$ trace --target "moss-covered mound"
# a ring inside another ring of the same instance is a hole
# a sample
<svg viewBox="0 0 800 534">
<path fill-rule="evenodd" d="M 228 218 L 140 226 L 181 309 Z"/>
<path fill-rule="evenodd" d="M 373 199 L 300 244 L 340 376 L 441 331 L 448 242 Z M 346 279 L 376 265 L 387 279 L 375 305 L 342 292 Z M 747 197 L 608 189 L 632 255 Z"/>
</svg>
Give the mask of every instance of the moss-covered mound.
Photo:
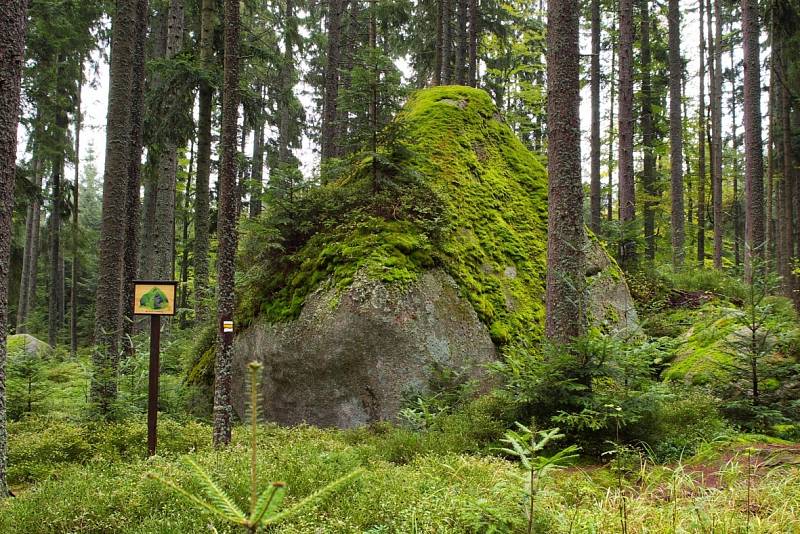
<svg viewBox="0 0 800 534">
<path fill-rule="evenodd" d="M 412 96 L 393 125 L 383 135 L 378 155 L 357 162 L 335 182 L 313 190 L 256 222 L 245 232 L 240 306 L 241 322 L 248 325 L 257 317 L 273 323 L 297 318 L 307 297 L 318 288 L 348 288 L 359 270 L 382 282 L 405 284 L 416 281 L 424 271 L 439 267 L 452 276 L 498 345 L 514 341 L 527 345 L 541 334 L 543 319 L 543 290 L 546 243 L 546 174 L 541 161 L 518 140 L 485 92 L 467 87 L 453 86 L 421 90 Z"/>
<path fill-rule="evenodd" d="M 724 300 L 712 300 L 695 309 L 677 310 L 669 316 L 674 323 L 687 325 L 687 329 L 678 336 L 678 344 L 673 359 L 663 373 L 664 379 L 670 381 L 684 381 L 689 383 L 718 385 L 728 383 L 731 379 L 731 368 L 746 365 L 748 340 L 752 337 L 760 350 L 764 346 L 764 361 L 774 363 L 794 359 L 800 346 L 800 330 L 797 325 L 797 316 L 790 300 L 780 297 L 766 297 L 755 310 L 756 332 L 750 326 L 752 319 L 749 311 Z M 762 386 L 765 390 L 776 389 L 780 382 L 769 377 Z"/>
</svg>

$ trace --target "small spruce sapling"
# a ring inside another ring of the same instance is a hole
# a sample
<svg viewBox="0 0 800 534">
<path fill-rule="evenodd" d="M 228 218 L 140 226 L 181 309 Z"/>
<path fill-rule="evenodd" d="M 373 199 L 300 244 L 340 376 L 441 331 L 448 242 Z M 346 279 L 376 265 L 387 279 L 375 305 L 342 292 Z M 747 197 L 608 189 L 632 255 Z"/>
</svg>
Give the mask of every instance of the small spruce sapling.
<svg viewBox="0 0 800 534">
<path fill-rule="evenodd" d="M 262 492 L 258 494 L 257 465 L 257 455 L 258 379 L 261 367 L 260 363 L 254 361 L 249 364 L 251 409 L 250 414 L 250 510 L 246 514 L 214 481 L 203 468 L 187 456 L 183 460 L 195 477 L 206 496 L 196 495 L 176 484 L 153 473 L 148 473 L 147 477 L 153 479 L 170 488 L 197 506 L 206 510 L 230 523 L 246 528 L 249 532 L 256 533 L 259 528 L 275 525 L 295 515 L 304 509 L 322 501 L 330 495 L 363 474 L 363 469 L 357 469 L 325 486 L 294 505 L 281 511 L 281 507 L 287 488 L 284 482 L 273 482 Z"/>
<path fill-rule="evenodd" d="M 535 431 L 517 421 L 518 431 L 508 430 L 501 441 L 511 446 L 499 450 L 513 456 L 517 457 L 528 474 L 527 481 L 527 488 L 528 506 L 526 511 L 528 516 L 527 531 L 530 534 L 533 530 L 534 501 L 542 479 L 549 471 L 560 468 L 578 456 L 579 448 L 575 445 L 571 445 L 549 456 L 541 455 L 542 450 L 552 442 L 564 437 L 558 428 L 541 431 Z"/>
</svg>

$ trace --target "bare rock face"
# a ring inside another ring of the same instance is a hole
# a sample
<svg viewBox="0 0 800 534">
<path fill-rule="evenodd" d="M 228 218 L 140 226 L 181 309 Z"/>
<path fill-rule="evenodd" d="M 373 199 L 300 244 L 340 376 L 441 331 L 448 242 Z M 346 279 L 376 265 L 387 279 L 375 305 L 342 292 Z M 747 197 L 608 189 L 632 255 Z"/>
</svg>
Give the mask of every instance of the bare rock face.
<svg viewBox="0 0 800 534">
<path fill-rule="evenodd" d="M 395 418 L 400 409 L 404 394 L 426 391 L 435 368 L 447 368 L 480 381 L 486 378 L 485 364 L 495 359 L 496 351 L 485 325 L 481 323 L 470 303 L 460 297 L 454 280 L 442 271 L 435 270 L 424 273 L 417 282 L 402 291 L 359 275 L 348 289 L 339 295 L 333 290 L 317 292 L 308 299 L 299 318 L 288 323 L 256 325 L 237 337 L 235 352 L 234 392 L 236 409 L 241 417 L 246 407 L 245 366 L 255 358 L 263 363 L 262 408 L 268 419 L 284 424 L 310 423 L 315 425 L 347 428 Z"/>
<path fill-rule="evenodd" d="M 585 247 L 587 271 L 586 278 L 588 298 L 587 303 L 588 307 L 587 314 L 590 323 L 606 331 L 626 337 L 636 336 L 640 334 L 641 330 L 636 309 L 622 270 L 594 237 L 590 236 Z"/>
<path fill-rule="evenodd" d="M 471 304 L 461 296 L 454 280 L 442 270 L 431 270 L 406 289 L 394 288 L 360 275 L 342 294 L 334 290 L 319 291 L 308 299 L 299 318 L 285 323 L 256 325 L 238 336 L 235 344 L 234 400 L 237 413 L 242 417 L 247 409 L 246 364 L 257 359 L 264 365 L 261 392 L 261 411 L 269 420 L 288 425 L 306 423 L 327 427 L 351 428 L 378 421 L 395 419 L 407 394 L 426 392 L 436 370 L 446 369 L 484 384 L 489 382 L 485 365 L 499 357 L 487 328 L 479 319 Z M 597 242 L 590 241 L 587 247 L 589 269 L 587 273 L 589 316 L 593 323 L 607 330 L 635 334 L 640 328 L 627 285 L 618 267 Z M 504 275 L 514 277 L 513 268 L 508 268 Z"/>
</svg>

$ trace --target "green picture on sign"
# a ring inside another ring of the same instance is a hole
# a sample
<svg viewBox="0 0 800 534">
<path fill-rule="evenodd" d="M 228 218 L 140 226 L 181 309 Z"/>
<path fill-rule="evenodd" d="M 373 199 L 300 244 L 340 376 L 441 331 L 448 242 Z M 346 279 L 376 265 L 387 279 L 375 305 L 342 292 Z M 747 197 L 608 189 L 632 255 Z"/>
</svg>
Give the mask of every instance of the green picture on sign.
<svg viewBox="0 0 800 534">
<path fill-rule="evenodd" d="M 169 301 L 165 293 L 158 287 L 153 287 L 141 296 L 139 303 L 142 309 L 157 311 L 164 310 L 169 307 Z"/>
</svg>

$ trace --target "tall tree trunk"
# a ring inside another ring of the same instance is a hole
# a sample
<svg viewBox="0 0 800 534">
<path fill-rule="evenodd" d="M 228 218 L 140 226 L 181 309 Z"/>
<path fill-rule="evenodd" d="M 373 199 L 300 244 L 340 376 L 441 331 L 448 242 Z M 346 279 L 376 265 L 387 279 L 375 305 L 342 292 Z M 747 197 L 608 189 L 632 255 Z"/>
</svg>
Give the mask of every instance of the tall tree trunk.
<svg viewBox="0 0 800 534">
<path fill-rule="evenodd" d="M 733 149 L 732 171 L 733 185 L 733 217 L 734 239 L 734 263 L 737 268 L 741 265 L 741 205 L 739 189 L 739 173 L 738 158 L 739 150 L 736 109 L 737 109 L 736 94 L 737 81 L 736 66 L 733 43 L 730 48 L 731 68 L 731 115 L 732 119 L 731 123 L 732 133 L 731 133 Z"/>
<path fill-rule="evenodd" d="M 261 196 L 263 192 L 263 177 L 265 146 L 265 138 L 266 114 L 259 110 L 258 117 L 258 123 L 255 128 L 254 132 L 253 161 L 253 167 L 251 181 L 252 184 L 249 211 L 250 218 L 258 217 L 261 214 L 262 208 Z M 260 85 L 258 91 L 262 102 L 264 98 L 264 88 Z"/>
<path fill-rule="evenodd" d="M 72 224 L 72 255 L 71 278 L 70 309 L 70 341 L 71 353 L 73 357 L 77 356 L 78 341 L 77 328 L 77 317 L 78 313 L 77 300 L 79 269 L 79 193 L 80 171 L 80 147 L 81 117 L 81 97 L 83 77 L 82 73 L 77 84 L 76 97 L 75 124 L 74 174 L 73 191 Z M 82 61 L 79 68 L 83 69 Z"/>
<path fill-rule="evenodd" d="M 64 323 L 64 296 L 63 259 L 61 243 L 61 217 L 63 206 L 63 183 L 68 119 L 65 111 L 60 109 L 56 111 L 55 128 L 59 143 L 57 153 L 51 158 L 51 185 L 52 189 L 51 210 L 49 222 L 49 265 L 50 269 L 48 305 L 48 343 L 55 348 L 58 341 L 58 335 Z M 60 56 L 59 63 L 64 60 Z"/>
<path fill-rule="evenodd" d="M 687 199 L 687 203 L 686 216 L 688 225 L 691 227 L 693 223 L 694 206 L 692 192 L 692 183 L 691 179 L 692 175 L 691 168 L 691 163 L 688 151 L 686 151 L 684 157 L 686 169 L 684 174 L 686 183 L 685 187 L 685 191 Z M 684 70 L 682 78 L 682 96 L 683 118 L 683 123 L 689 125 L 689 116 L 687 104 L 688 99 L 686 94 L 687 74 L 685 70 Z"/>
<path fill-rule="evenodd" d="M 136 351 L 132 341 L 135 326 L 133 313 L 134 297 L 133 281 L 138 277 L 139 266 L 140 195 L 141 175 L 141 157 L 143 142 L 143 120 L 145 69 L 145 42 L 147 33 L 149 14 L 148 6 L 140 1 L 137 5 L 136 20 L 136 39 L 132 64 L 132 80 L 130 117 L 131 142 L 129 150 L 127 194 L 125 201 L 125 246 L 123 254 L 123 286 L 122 290 L 123 300 L 122 304 L 123 314 L 123 352 L 132 357 Z"/>
<path fill-rule="evenodd" d="M 763 273 L 764 246 L 765 240 L 763 194 L 763 162 L 761 128 L 761 113 L 760 98 L 761 94 L 758 5 L 757 0 L 742 0 L 742 29 L 744 54 L 744 119 L 745 141 L 745 195 L 746 199 L 745 266 L 745 279 L 749 282 Z"/>
<path fill-rule="evenodd" d="M 455 83 L 459 85 L 465 85 L 466 81 L 466 71 L 465 58 L 467 54 L 467 4 L 468 0 L 455 0 L 457 5 L 457 30 L 455 54 Z"/>
<path fill-rule="evenodd" d="M 294 15 L 294 6 L 292 0 L 286 0 L 284 19 L 285 32 L 284 39 L 284 54 L 281 66 L 281 87 L 280 91 L 281 97 L 279 108 L 278 149 L 278 172 L 285 174 L 280 181 L 291 189 L 291 184 L 286 184 L 286 177 L 292 154 L 290 148 L 292 133 L 292 125 L 290 107 L 294 98 L 293 94 L 295 73 L 294 56 L 294 42 L 297 30 Z"/>
<path fill-rule="evenodd" d="M 221 158 L 219 193 L 218 228 L 219 249 L 218 254 L 218 318 L 219 328 L 218 347 L 215 366 L 214 411 L 213 440 L 216 447 L 230 443 L 233 414 L 231 399 L 231 382 L 233 347 L 233 334 L 224 332 L 223 322 L 233 320 L 234 308 L 234 289 L 235 261 L 237 242 L 236 217 L 236 147 L 239 98 L 239 0 L 224 0 L 224 68 L 222 112 Z"/>
<path fill-rule="evenodd" d="M 636 242 L 632 228 L 635 223 L 635 193 L 633 159 L 633 42 L 634 38 L 633 17 L 633 0 L 619 0 L 619 102 L 618 151 L 619 179 L 618 177 L 620 218 L 622 233 L 620 257 L 624 269 L 632 269 L 636 261 Z"/>
<path fill-rule="evenodd" d="M 323 162 L 339 155 L 339 141 L 337 137 L 338 103 L 341 28 L 342 24 L 343 0 L 329 0 L 329 9 L 327 17 L 327 59 L 324 74 L 323 103 L 321 133 L 321 158 Z"/>
<path fill-rule="evenodd" d="M 359 18 L 361 10 L 361 2 L 344 0 L 342 10 L 343 19 L 341 32 L 339 58 L 340 65 L 339 74 L 339 92 L 350 91 L 352 84 L 352 73 L 357 50 L 361 48 L 362 42 L 362 33 Z M 354 150 L 353 142 L 350 138 L 349 134 L 352 129 L 352 120 L 350 114 L 346 111 L 339 114 L 336 124 L 336 137 L 339 141 L 340 145 L 338 149 L 340 155 L 349 154 Z M 290 153 L 287 147 L 285 160 L 289 160 Z M 289 198 L 291 198 L 291 188 L 289 188 Z M 290 184 L 284 184 L 284 190 Z"/>
<path fill-rule="evenodd" d="M 198 134 L 197 171 L 195 197 L 195 213 L 194 226 L 195 230 L 194 249 L 194 301 L 195 317 L 198 322 L 202 322 L 208 317 L 207 308 L 209 265 L 209 190 L 211 163 L 211 138 L 213 103 L 213 88 L 209 80 L 213 66 L 213 38 L 216 21 L 214 0 L 202 0 L 200 48 L 200 55 L 205 74 L 199 85 L 198 98 Z"/>
<path fill-rule="evenodd" d="M 791 174 L 791 180 L 793 196 L 792 207 L 793 211 L 792 222 L 792 235 L 793 245 L 792 247 L 794 254 L 792 258 L 793 265 L 797 265 L 797 261 L 800 254 L 800 183 L 796 169 L 800 164 L 800 155 L 796 149 L 794 143 L 792 143 L 792 155 L 794 168 Z M 790 107 L 789 114 L 791 118 L 790 123 L 792 133 L 800 131 L 800 116 L 795 109 L 793 114 Z M 798 277 L 793 272 L 795 292 L 793 297 L 796 309 L 800 311 L 800 291 Z M 787 86 L 796 86 L 787 76 Z M 794 105 L 795 99 L 791 98 L 792 105 Z"/>
<path fill-rule="evenodd" d="M 26 215 L 25 242 L 23 253 L 23 262 L 16 321 L 16 333 L 27 333 L 28 314 L 34 305 L 38 258 L 40 223 L 40 203 L 38 196 L 30 201 Z M 38 149 L 34 147 L 32 166 L 33 183 L 38 195 L 41 191 L 42 180 L 41 160 L 38 154 Z"/>
<path fill-rule="evenodd" d="M 615 68 L 617 50 L 615 37 L 616 33 L 616 12 L 612 21 L 612 27 L 610 32 L 611 48 L 611 68 L 609 77 L 610 93 L 609 121 L 608 134 L 609 138 L 608 157 L 608 182 L 607 205 L 607 219 L 610 223 L 613 219 L 613 179 L 614 157 L 614 116 L 616 89 L 616 66 Z"/>
<path fill-rule="evenodd" d="M 548 4 L 547 61 L 548 187 L 548 242 L 546 292 L 546 336 L 554 342 L 567 342 L 582 334 L 585 329 L 584 284 L 584 246 L 586 238 L 582 213 L 583 201 L 583 188 L 581 180 L 579 93 L 579 0 L 565 0 Z"/>
<path fill-rule="evenodd" d="M 671 192 L 672 261 L 673 269 L 677 271 L 683 268 L 685 256 L 684 247 L 685 237 L 683 183 L 682 167 L 683 163 L 683 129 L 681 106 L 682 62 L 680 48 L 680 27 L 681 21 L 679 0 L 669 0 L 668 10 L 669 72 L 669 97 L 670 143 Z"/>
<path fill-rule="evenodd" d="M 779 90 L 776 71 L 780 49 L 780 44 L 775 41 L 774 25 L 771 21 L 769 34 L 771 51 L 769 76 L 768 107 L 767 171 L 766 200 L 766 236 L 767 244 L 765 253 L 766 257 L 766 268 L 771 271 L 774 267 L 780 275 L 782 266 L 782 244 L 776 242 L 776 236 L 778 232 L 775 214 L 775 206 L 773 200 L 777 194 L 782 195 L 782 187 L 779 183 L 776 191 L 775 184 L 775 170 L 776 164 L 775 145 L 776 113 L 780 106 L 778 99 Z M 782 206 L 780 197 L 777 201 L 778 220 L 780 219 Z"/>
<path fill-rule="evenodd" d="M 706 174 L 706 127 L 705 78 L 706 74 L 705 61 L 704 0 L 699 0 L 699 6 L 700 20 L 699 24 L 700 38 L 700 66 L 699 79 L 700 83 L 699 96 L 698 152 L 697 216 L 697 260 L 700 267 L 704 267 L 705 261 L 705 236 L 706 216 L 705 211 L 706 201 L 705 196 Z"/>
<path fill-rule="evenodd" d="M 736 75 L 732 72 L 731 87 L 731 92 L 733 101 L 731 105 L 731 137 L 733 140 L 733 160 L 731 163 L 731 169 L 733 177 L 733 264 L 738 268 L 742 261 L 741 245 L 742 239 L 742 204 L 739 192 L 739 137 L 736 129 L 737 125 L 736 120 Z M 735 65 L 733 57 L 733 46 L 731 46 L 731 70 L 735 69 Z"/>
<path fill-rule="evenodd" d="M 130 104 L 132 97 L 132 69 L 136 38 L 136 15 L 140 2 L 146 6 L 148 0 L 119 0 L 112 26 L 112 42 L 106 135 L 107 139 L 105 160 L 101 233 L 99 244 L 99 270 L 97 287 L 95 335 L 96 348 L 93 357 L 94 372 L 91 383 L 91 401 L 102 414 L 108 414 L 117 392 L 117 373 L 123 308 L 121 304 L 125 223 L 120 214 L 125 212 L 128 189 L 128 178 L 131 138 L 131 121 Z"/>
<path fill-rule="evenodd" d="M 467 0 L 468 4 L 468 17 L 469 21 L 468 38 L 468 64 L 467 85 L 477 88 L 478 70 L 478 46 L 480 30 L 479 25 L 478 0 Z"/>
<path fill-rule="evenodd" d="M 370 149 L 372 153 L 371 162 L 371 169 L 373 186 L 377 192 L 377 146 L 378 124 L 378 88 L 379 78 L 378 65 L 375 64 L 371 66 L 370 81 L 370 97 L 368 109 L 371 144 Z M 368 44 L 373 53 L 377 52 L 377 24 L 376 5 L 375 0 L 370 0 L 368 39 Z"/>
<path fill-rule="evenodd" d="M 443 85 L 449 85 L 452 81 L 451 77 L 452 71 L 451 67 L 452 41 L 452 0 L 442 0 L 442 49 L 441 53 L 442 59 L 442 69 L 441 80 Z"/>
<path fill-rule="evenodd" d="M 151 222 L 153 229 L 152 241 L 146 244 L 148 253 L 152 255 L 151 272 L 144 274 L 147 278 L 159 280 L 174 280 L 175 219 L 177 168 L 177 145 L 175 140 L 167 136 L 158 156 L 158 167 L 156 177 L 156 186 L 154 218 Z M 167 28 L 167 41 L 165 57 L 168 61 L 179 53 L 182 47 L 184 27 L 184 9 L 183 0 L 170 0 Z"/>
<path fill-rule="evenodd" d="M 791 61 L 787 56 L 789 47 L 784 42 L 780 49 L 784 57 L 779 54 L 773 54 L 773 62 L 781 56 L 780 97 L 783 164 L 782 175 L 783 185 L 782 189 L 783 195 L 782 202 L 783 206 L 781 220 L 782 253 L 778 271 L 782 278 L 784 293 L 788 298 L 794 299 L 797 288 L 796 278 L 793 272 L 794 246 L 794 239 L 795 227 L 798 223 L 794 216 L 794 197 L 799 193 L 796 189 L 796 177 L 793 158 L 792 131 L 791 118 L 792 100 L 788 81 L 790 76 L 787 67 Z"/>
<path fill-rule="evenodd" d="M 596 235 L 600 235 L 601 203 L 600 155 L 600 39 L 601 25 L 599 0 L 591 0 L 591 45 L 592 49 L 591 66 L 591 161 L 590 188 L 590 227 Z"/>
<path fill-rule="evenodd" d="M 643 203 L 644 233 L 646 248 L 646 257 L 651 262 L 655 260 L 656 247 L 655 230 L 655 207 L 657 203 L 655 199 L 658 194 L 656 178 L 652 105 L 652 87 L 651 76 L 652 58 L 650 38 L 651 22 L 649 0 L 641 0 L 641 88 L 641 116 L 643 163 L 643 185 L 646 197 Z"/>
<path fill-rule="evenodd" d="M 137 241 L 139 249 L 138 258 L 138 275 L 144 279 L 154 279 L 153 273 L 154 255 L 151 250 L 151 245 L 155 239 L 156 213 L 156 208 L 158 193 L 159 158 L 157 152 L 157 148 L 153 147 L 147 151 L 146 161 L 144 165 L 142 178 L 144 193 L 141 207 L 140 224 L 140 235 Z"/>
<path fill-rule="evenodd" d="M 719 0 L 714 0 L 714 12 L 715 26 L 712 53 L 713 62 L 709 61 L 711 76 L 711 104 L 712 138 L 711 148 L 712 156 L 712 186 L 714 233 L 714 265 L 717 270 L 722 270 L 723 242 L 723 233 L 724 229 L 722 197 L 723 166 L 722 125 L 722 48 L 722 14 Z M 708 12 L 709 38 L 711 41 L 711 0 L 708 0 Z"/>
<path fill-rule="evenodd" d="M 0 6 L 0 499 L 8 497 L 8 489 L 6 481 L 7 463 L 7 447 L 5 373 L 5 367 L 7 355 L 8 295 L 9 270 L 12 229 L 12 213 L 14 202 L 14 188 L 16 169 L 17 128 L 20 110 L 20 82 L 23 63 L 26 26 L 27 0 L 6 0 Z"/>
<path fill-rule="evenodd" d="M 181 235 L 182 249 L 180 268 L 180 292 L 179 307 L 183 309 L 187 308 L 189 304 L 188 293 L 189 253 L 189 233 L 190 221 L 191 199 L 192 177 L 193 173 L 195 156 L 195 148 L 194 139 L 190 138 L 190 155 L 184 191 L 184 200 L 182 212 L 182 231 Z M 180 320 L 182 329 L 188 325 L 187 321 L 186 314 L 182 312 Z"/>
<path fill-rule="evenodd" d="M 444 9 L 445 0 L 434 0 L 436 7 L 436 18 L 435 22 L 436 26 L 436 34 L 434 46 L 434 70 L 432 83 L 434 86 L 438 86 L 442 84 L 442 71 L 443 59 L 442 55 L 443 49 L 443 31 Z"/>
</svg>

